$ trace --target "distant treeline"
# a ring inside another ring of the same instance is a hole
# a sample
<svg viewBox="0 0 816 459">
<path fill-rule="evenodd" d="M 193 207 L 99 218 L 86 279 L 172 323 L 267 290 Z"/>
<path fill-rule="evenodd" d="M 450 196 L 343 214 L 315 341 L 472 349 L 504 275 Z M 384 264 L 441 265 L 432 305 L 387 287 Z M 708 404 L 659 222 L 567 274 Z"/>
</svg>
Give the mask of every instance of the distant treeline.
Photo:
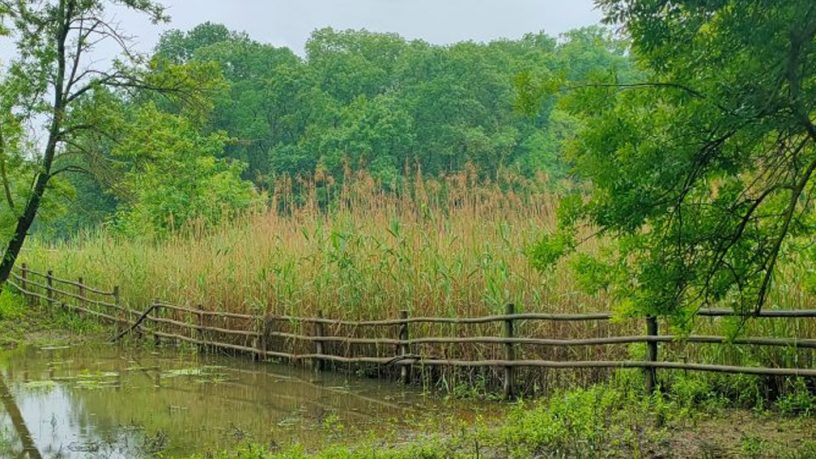
<svg viewBox="0 0 816 459">
<path fill-rule="evenodd" d="M 555 107 L 553 97 L 541 101 L 545 106 L 534 112 L 520 110 L 520 92 L 535 79 L 583 81 L 598 73 L 624 74 L 628 65 L 624 47 L 603 28 L 594 27 L 572 31 L 557 39 L 543 33 L 529 34 L 518 40 L 500 40 L 486 44 L 467 42 L 438 47 L 419 40 L 408 41 L 397 35 L 357 31 L 316 30 L 307 43 L 303 59 L 287 48 L 278 48 L 251 40 L 247 35 L 230 31 L 224 26 L 206 23 L 188 32 L 175 31 L 165 34 L 155 52 L 175 63 L 197 61 L 218 63 L 229 86 L 214 98 L 214 110 L 206 128 L 225 131 L 233 139 L 223 154 L 247 163 L 245 177 L 264 188 L 272 176 L 283 174 L 297 175 L 321 170 L 334 177 L 342 178 L 344 168 L 365 169 L 388 187 L 408 166 L 434 176 L 461 171 L 468 161 L 487 177 L 506 167 L 527 175 L 543 170 L 559 178 L 567 172 L 559 142 L 572 131 L 573 118 Z"/>
<path fill-rule="evenodd" d="M 634 71 L 625 44 L 601 26 L 578 29 L 555 38 L 542 33 L 526 35 L 520 39 L 483 43 L 465 42 L 441 47 L 418 40 L 408 41 L 395 34 L 324 29 L 313 32 L 302 57 L 289 49 L 261 43 L 221 25 L 205 23 L 189 31 L 170 31 L 162 37 L 150 62 L 156 78 L 201 79 L 205 96 L 192 103 L 130 91 L 109 94 L 106 104 L 123 114 L 118 139 L 88 138 L 84 147 L 102 158 L 97 164 L 82 164 L 93 173 L 66 176 L 73 192 L 52 230 L 60 237 L 105 221 L 135 235 L 175 227 L 196 217 L 218 222 L 224 215 L 265 201 L 284 177 L 305 178 L 325 196 L 331 197 L 329 187 L 362 170 L 386 191 L 401 190 L 414 176 L 439 177 L 474 170 L 480 180 L 494 181 L 505 175 L 521 177 L 543 176 L 554 186 L 568 179 L 569 164 L 562 147 L 580 121 L 558 105 L 559 92 L 546 89 L 596 79 L 625 78 Z"/>
</svg>

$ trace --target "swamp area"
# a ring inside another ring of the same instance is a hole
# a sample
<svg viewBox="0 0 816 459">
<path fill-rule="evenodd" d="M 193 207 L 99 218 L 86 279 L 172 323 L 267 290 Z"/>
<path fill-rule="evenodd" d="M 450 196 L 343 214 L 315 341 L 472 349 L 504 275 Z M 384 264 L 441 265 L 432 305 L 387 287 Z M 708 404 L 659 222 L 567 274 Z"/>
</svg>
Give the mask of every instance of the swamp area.
<svg viewBox="0 0 816 459">
<path fill-rule="evenodd" d="M 388 382 L 280 365 L 169 349 L 148 350 L 99 345 L 41 347 L 28 346 L 0 352 L 0 392 L 4 408 L 0 414 L 0 457 L 93 458 L 181 457 L 202 452 L 225 449 L 248 442 L 266 445 L 270 450 L 295 444 L 311 449 L 353 440 L 365 435 L 387 439 L 399 434 L 405 442 L 416 432 L 451 418 L 467 422 L 499 408 L 482 402 L 447 400 Z"/>
</svg>

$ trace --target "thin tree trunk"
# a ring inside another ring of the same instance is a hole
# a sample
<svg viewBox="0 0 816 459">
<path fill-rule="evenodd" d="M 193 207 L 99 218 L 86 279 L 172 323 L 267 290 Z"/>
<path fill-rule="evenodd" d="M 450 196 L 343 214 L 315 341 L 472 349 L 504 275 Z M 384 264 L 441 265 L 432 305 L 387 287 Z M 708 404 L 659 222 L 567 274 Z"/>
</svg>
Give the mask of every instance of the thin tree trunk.
<svg viewBox="0 0 816 459">
<path fill-rule="evenodd" d="M 0 264 L 0 286 L 4 286 L 10 275 L 13 267 L 16 262 L 29 230 L 33 222 L 40 205 L 49 177 L 46 173 L 42 173 L 37 176 L 31 197 L 28 200 L 25 208 L 22 214 L 18 219 L 16 227 L 13 235 L 9 241 Z"/>
<path fill-rule="evenodd" d="M 76 0 L 61 0 L 57 16 L 60 27 L 56 37 L 57 69 L 53 82 L 54 98 L 51 111 L 52 119 L 49 127 L 48 140 L 42 160 L 41 169 L 35 180 L 31 195 L 28 199 L 25 208 L 19 218 L 13 235 L 9 241 L 0 262 L 0 291 L 5 286 L 39 208 L 49 180 L 58 142 L 60 141 L 62 125 L 66 102 L 65 97 L 66 59 L 66 42 L 76 5 Z"/>
</svg>

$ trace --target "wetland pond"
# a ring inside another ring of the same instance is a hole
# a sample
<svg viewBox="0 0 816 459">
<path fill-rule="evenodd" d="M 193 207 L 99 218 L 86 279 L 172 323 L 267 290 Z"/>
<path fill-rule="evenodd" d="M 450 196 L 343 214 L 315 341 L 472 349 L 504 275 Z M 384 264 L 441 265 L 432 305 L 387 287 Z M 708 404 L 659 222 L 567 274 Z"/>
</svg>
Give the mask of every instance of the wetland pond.
<svg viewBox="0 0 816 459">
<path fill-rule="evenodd" d="M 63 458 L 103 458 L 174 457 L 225 449 L 248 441 L 283 449 L 298 444 L 310 450 L 334 443 L 350 442 L 365 436 L 407 440 L 432 426 L 455 422 L 468 423 L 496 408 L 468 401 L 449 401 L 389 382 L 326 372 L 321 373 L 272 363 L 255 363 L 247 359 L 214 356 L 164 349 L 157 351 L 88 345 L 63 348 L 23 348 L 0 352 L 0 457 Z"/>
</svg>

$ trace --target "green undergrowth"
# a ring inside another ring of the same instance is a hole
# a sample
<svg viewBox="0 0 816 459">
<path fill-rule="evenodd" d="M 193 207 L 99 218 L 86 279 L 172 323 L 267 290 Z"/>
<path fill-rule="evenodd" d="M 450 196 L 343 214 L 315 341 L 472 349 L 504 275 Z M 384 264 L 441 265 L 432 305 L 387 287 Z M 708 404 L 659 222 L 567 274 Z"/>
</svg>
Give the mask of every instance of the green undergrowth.
<svg viewBox="0 0 816 459">
<path fill-rule="evenodd" d="M 58 306 L 51 308 L 42 305 L 30 304 L 22 297 L 8 290 L 3 290 L 0 294 L 0 326 L 4 332 L 0 334 L 0 348 L 10 348 L 25 345 L 41 347 L 74 344 L 86 341 L 104 339 L 110 328 L 95 321 L 81 318 L 75 314 L 61 310 Z"/>
<path fill-rule="evenodd" d="M 816 419 L 813 408 L 816 399 L 805 386 L 804 381 L 794 382 L 800 388 L 784 398 L 747 408 L 745 400 L 730 399 L 719 392 L 717 379 L 698 375 L 677 375 L 670 386 L 652 396 L 645 396 L 638 386 L 640 372 L 626 370 L 619 372 L 611 383 L 555 393 L 536 401 L 518 401 L 509 406 L 501 420 L 480 420 L 473 423 L 449 422 L 447 428 L 429 433 L 418 425 L 412 430 L 424 433 L 405 433 L 412 428 L 391 435 L 361 440 L 354 444 L 329 446 L 321 451 L 308 451 L 297 445 L 282 449 L 249 444 L 230 451 L 197 455 L 194 459 L 274 459 L 339 458 L 352 459 L 375 458 L 389 459 L 416 458 L 565 458 L 749 457 L 816 458 Z"/>
</svg>

